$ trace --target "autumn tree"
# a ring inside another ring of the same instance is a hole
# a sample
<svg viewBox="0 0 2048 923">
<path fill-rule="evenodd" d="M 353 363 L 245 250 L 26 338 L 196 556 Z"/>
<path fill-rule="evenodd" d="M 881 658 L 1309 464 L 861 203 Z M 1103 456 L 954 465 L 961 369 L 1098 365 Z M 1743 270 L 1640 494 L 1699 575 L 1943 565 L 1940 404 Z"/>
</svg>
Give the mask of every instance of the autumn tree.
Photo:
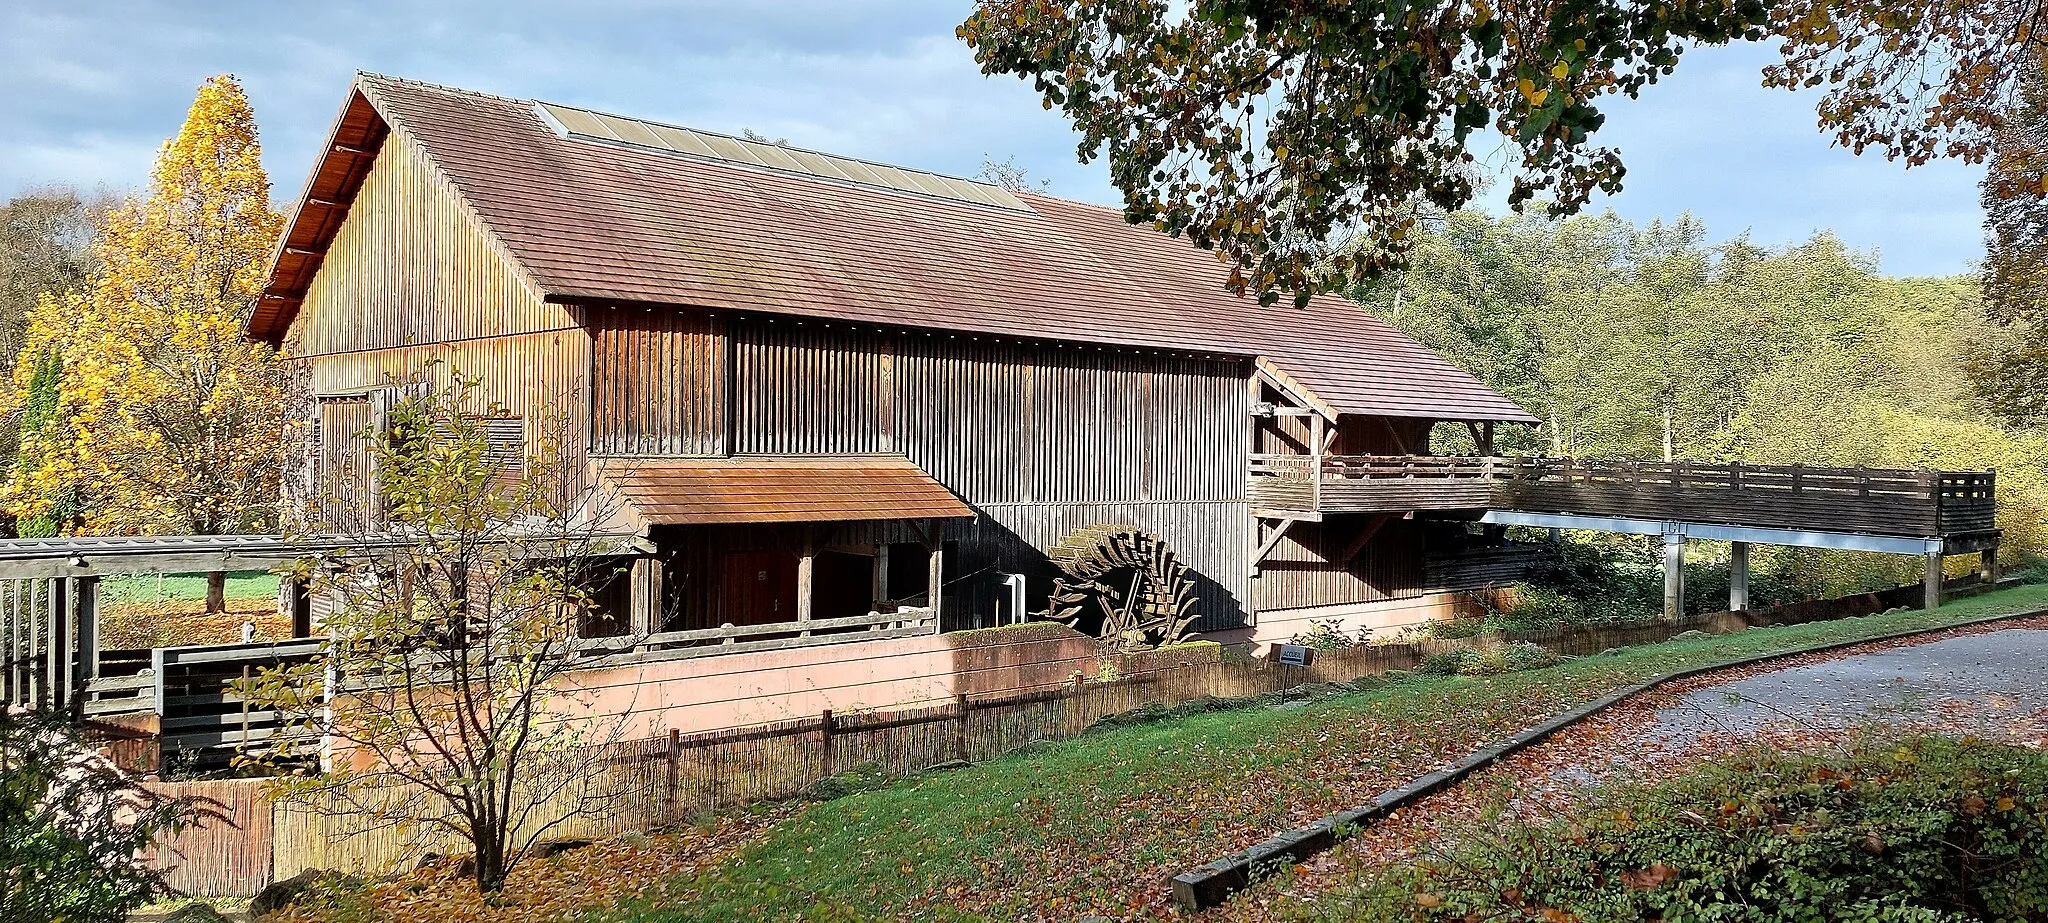
<svg viewBox="0 0 2048 923">
<path fill-rule="evenodd" d="M 477 381 L 455 373 L 436 378 L 429 369 L 396 384 L 397 399 L 382 426 L 359 433 L 367 470 L 340 474 L 374 484 L 375 516 L 356 515 L 358 492 L 330 482 L 329 520 L 308 525 L 361 550 L 300 561 L 295 574 L 313 597 L 328 600 L 323 628 L 332 641 L 312 663 L 266 670 L 240 688 L 255 708 L 277 711 L 286 727 L 256 759 L 278 767 L 321 755 L 319 771 L 282 776 L 280 795 L 311 798 L 313 808 L 449 835 L 473 850 L 475 879 L 481 891 L 495 892 L 528 849 L 564 824 L 596 812 L 613 797 L 592 762 L 598 749 L 618 738 L 625 716 L 597 717 L 562 682 L 567 671 L 603 662 L 604 651 L 573 646 L 577 625 L 623 615 L 598 610 L 592 591 L 622 577 L 617 549 L 602 528 L 614 506 L 601 490 L 578 488 L 566 414 L 528 422 L 540 434 L 521 459 L 507 460 L 486 423 L 501 411 L 476 397 Z"/>
<path fill-rule="evenodd" d="M 1413 244 L 1418 213 L 1462 207 L 1475 195 L 1469 148 L 1482 132 L 1498 132 L 1511 151 L 1509 204 L 1541 203 L 1552 214 L 1577 212 L 1596 192 L 1615 193 L 1624 178 L 1620 152 L 1595 144 L 1604 105 L 1618 95 L 1635 96 L 1675 67 L 1684 46 L 1779 37 L 1785 59 L 1763 75 L 1770 86 L 1830 86 L 1819 112 L 1822 126 L 1858 152 L 1873 146 L 1913 164 L 1941 155 L 1980 160 L 2010 101 L 2024 60 L 2043 39 L 2041 0 L 1714 0 L 1491 3 L 1486 0 L 1340 3 L 1269 0 L 981 0 L 959 31 L 986 73 L 1024 77 L 1081 132 L 1080 159 L 1105 156 L 1128 215 L 1217 250 L 1236 265 L 1228 285 L 1268 300 L 1363 282 L 1403 263 Z"/>
<path fill-rule="evenodd" d="M 5 483 L 4 499 L 19 518 L 46 515 L 67 495 L 78 504 L 67 528 L 115 534 L 222 534 L 268 528 L 275 518 L 278 449 L 284 420 L 280 370 L 271 349 L 242 337 L 243 318 L 260 290 L 267 259 L 283 221 L 270 207 L 254 116 L 237 81 L 222 75 L 203 84 L 183 126 L 159 153 L 148 193 L 107 214 L 92 250 L 98 267 L 85 291 L 42 298 L 31 314 L 15 368 L 13 407 L 43 420 L 36 431 L 23 433 L 21 460 Z M 209 579 L 208 608 L 222 609 L 223 574 Z"/>
</svg>

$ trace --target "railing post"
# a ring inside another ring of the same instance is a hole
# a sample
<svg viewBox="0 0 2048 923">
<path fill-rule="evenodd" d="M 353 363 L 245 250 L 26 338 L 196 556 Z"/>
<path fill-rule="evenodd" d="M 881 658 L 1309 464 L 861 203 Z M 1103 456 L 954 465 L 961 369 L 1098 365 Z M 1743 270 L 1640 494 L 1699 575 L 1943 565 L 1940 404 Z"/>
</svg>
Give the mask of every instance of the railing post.
<svg viewBox="0 0 2048 923">
<path fill-rule="evenodd" d="M 1312 485 L 1311 502 L 1311 511 L 1320 512 L 1323 489 L 1323 480 L 1324 438 L 1326 422 L 1321 413 L 1316 413 L 1311 416 L 1310 450 L 1309 473 Z"/>
</svg>

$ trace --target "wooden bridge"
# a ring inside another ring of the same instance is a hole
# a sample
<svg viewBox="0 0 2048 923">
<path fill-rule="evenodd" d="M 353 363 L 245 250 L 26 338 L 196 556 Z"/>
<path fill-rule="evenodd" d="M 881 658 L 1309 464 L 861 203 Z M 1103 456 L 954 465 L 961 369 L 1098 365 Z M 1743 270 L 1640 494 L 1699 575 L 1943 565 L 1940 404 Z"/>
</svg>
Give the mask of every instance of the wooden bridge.
<svg viewBox="0 0 2048 923">
<path fill-rule="evenodd" d="M 1981 553 L 1987 572 L 1996 568 L 1995 473 L 1988 471 L 1952 471 L 1672 462 L 1598 461 L 1537 457 L 1360 456 L 1295 454 L 1251 456 L 1247 496 L 1257 516 L 1279 523 L 1276 534 L 1291 520 L 1355 514 L 1382 516 L 1470 513 L 1490 523 L 1663 535 L 1667 546 L 1667 609 L 1677 605 L 1683 542 L 1690 537 L 1735 542 L 1736 586 L 1731 588 L 1731 608 L 1746 608 L 1747 547 L 1751 542 L 1925 555 L 1930 606 L 1938 602 L 1942 558 L 1953 554 Z"/>
<path fill-rule="evenodd" d="M 1924 538 L 1995 530 L 1993 472 L 1617 461 L 1603 462 L 1563 458 L 1266 455 L 1253 457 L 1247 496 L 1255 508 L 1304 514 L 1379 513 L 1436 510 L 1494 509 Z"/>
</svg>

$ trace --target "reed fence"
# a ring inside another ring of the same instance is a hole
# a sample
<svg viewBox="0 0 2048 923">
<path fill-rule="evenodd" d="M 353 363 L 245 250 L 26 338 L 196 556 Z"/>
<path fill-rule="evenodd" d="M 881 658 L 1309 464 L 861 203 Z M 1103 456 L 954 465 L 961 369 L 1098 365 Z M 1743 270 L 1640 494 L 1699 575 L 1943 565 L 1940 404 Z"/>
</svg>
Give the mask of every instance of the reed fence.
<svg viewBox="0 0 2048 923">
<path fill-rule="evenodd" d="M 1748 613 L 1712 613 L 1672 623 L 1570 626 L 1555 630 L 1353 646 L 1317 652 L 1306 665 L 1225 656 L 1212 645 L 1202 656 L 1118 658 L 1104 674 L 1044 689 L 989 696 L 957 696 L 949 704 L 905 710 L 821 714 L 806 718 L 699 734 L 670 733 L 664 737 L 611 744 L 588 758 L 589 774 L 536 813 L 535 823 L 557 822 L 551 838 L 595 838 L 674 825 L 705 814 L 812 793 L 821 781 L 854 771 L 894 776 L 998 757 L 1035 743 L 1075 737 L 1106 718 L 1208 698 L 1246 698 L 1413 668 L 1435 654 L 1527 641 L 1571 656 L 1660 641 L 1689 630 L 1726 631 L 1749 625 L 1816 621 L 1865 614 L 1913 603 L 1914 587 Z M 269 801 L 259 795 L 264 779 L 157 783 L 163 793 L 211 798 L 229 805 L 233 823 L 188 831 L 158 852 L 174 887 L 193 895 L 251 895 L 269 882 L 311 868 L 377 873 L 407 866 L 426 854 L 461 850 L 450 836 L 425 825 L 379 826 L 344 811 L 340 798 Z M 1959 596 L 1989 588 L 1965 578 L 1951 591 Z M 572 808 L 593 804 L 600 810 L 572 815 Z M 392 791 L 390 798 L 413 798 L 419 793 Z"/>
</svg>

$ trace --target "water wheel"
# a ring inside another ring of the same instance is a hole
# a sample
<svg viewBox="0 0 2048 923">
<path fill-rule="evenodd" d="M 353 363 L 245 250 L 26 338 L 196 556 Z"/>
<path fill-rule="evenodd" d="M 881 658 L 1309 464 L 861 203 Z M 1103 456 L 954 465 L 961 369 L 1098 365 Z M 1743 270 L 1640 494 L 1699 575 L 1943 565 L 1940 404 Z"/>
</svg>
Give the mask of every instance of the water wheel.
<svg viewBox="0 0 2048 923">
<path fill-rule="evenodd" d="M 1048 553 L 1062 574 L 1053 584 L 1048 616 L 1092 634 L 1122 650 L 1144 650 L 1182 639 L 1196 620 L 1193 584 L 1188 569 L 1164 542 L 1149 533 L 1126 526 L 1093 525 L 1070 534 Z"/>
</svg>

